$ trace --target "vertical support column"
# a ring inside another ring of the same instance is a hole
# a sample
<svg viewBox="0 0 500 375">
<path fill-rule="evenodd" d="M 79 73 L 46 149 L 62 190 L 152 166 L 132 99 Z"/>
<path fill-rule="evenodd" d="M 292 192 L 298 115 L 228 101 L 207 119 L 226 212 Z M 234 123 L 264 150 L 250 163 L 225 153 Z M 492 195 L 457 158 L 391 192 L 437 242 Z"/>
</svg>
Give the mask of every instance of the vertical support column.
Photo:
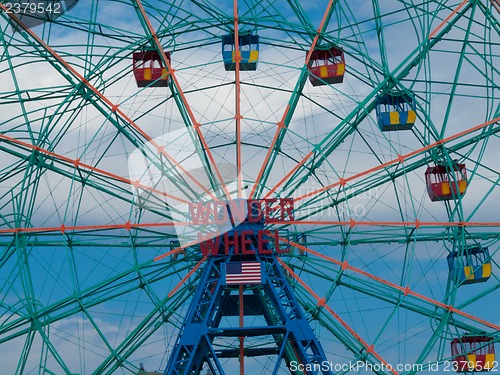
<svg viewBox="0 0 500 375">
<path fill-rule="evenodd" d="M 212 257 L 206 264 L 184 323 L 165 371 L 165 375 L 182 374 L 200 374 L 205 365 L 215 374 L 225 374 L 219 358 L 234 358 L 239 360 L 240 374 L 244 374 L 246 357 L 275 355 L 275 373 L 283 362 L 293 373 L 291 364 L 307 366 L 318 369 L 324 375 L 332 372 L 321 367 L 322 363 L 327 361 L 325 353 L 308 322 L 306 315 L 295 298 L 291 287 L 280 268 L 275 256 L 255 257 L 263 264 L 262 284 L 244 284 L 236 285 L 226 284 L 225 266 L 229 262 L 234 262 L 235 257 L 230 255 L 222 257 Z M 245 349 L 246 336 L 250 339 L 259 336 L 270 336 L 275 342 L 264 347 L 251 347 Z M 246 325 L 245 316 L 260 316 L 268 325 L 260 326 Z M 225 339 L 230 343 L 229 337 L 237 338 L 235 345 L 222 349 L 213 345 L 214 340 Z M 226 325 L 232 316 L 237 318 L 235 325 Z"/>
<path fill-rule="evenodd" d="M 275 359 L 273 374 L 280 373 L 285 365 L 293 375 L 303 374 L 305 369 L 314 369 L 312 373 L 332 374 L 321 365 L 326 362 L 326 356 L 309 323 L 306 315 L 294 295 L 293 290 L 284 274 L 278 257 L 283 251 L 279 245 L 279 237 L 264 229 L 266 222 L 272 223 L 277 216 L 282 220 L 293 220 L 293 201 L 289 199 L 249 200 L 247 218 L 212 242 L 215 251 L 206 252 L 207 259 L 183 325 L 165 371 L 165 375 L 198 375 L 205 368 L 209 368 L 212 374 L 224 374 L 220 358 L 228 359 L 234 373 L 235 362 L 239 361 L 240 375 L 244 375 L 245 365 L 252 365 L 251 357 L 263 356 Z M 228 203 L 223 209 L 227 209 L 230 216 L 237 213 L 230 210 L 239 208 Z M 271 237 L 275 237 L 273 247 Z M 252 367 L 253 372 L 260 370 Z"/>
</svg>

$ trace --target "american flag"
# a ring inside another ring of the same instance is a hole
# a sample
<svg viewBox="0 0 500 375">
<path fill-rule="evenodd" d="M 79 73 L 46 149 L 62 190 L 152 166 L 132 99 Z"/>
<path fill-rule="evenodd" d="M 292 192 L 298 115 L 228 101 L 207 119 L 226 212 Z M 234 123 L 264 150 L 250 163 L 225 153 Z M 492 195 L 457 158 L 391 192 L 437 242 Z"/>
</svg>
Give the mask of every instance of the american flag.
<svg viewBox="0 0 500 375">
<path fill-rule="evenodd" d="M 260 262 L 230 262 L 226 264 L 226 284 L 232 284 L 236 285 L 243 284 L 259 284 L 262 282 L 261 273 L 261 266 Z"/>
</svg>

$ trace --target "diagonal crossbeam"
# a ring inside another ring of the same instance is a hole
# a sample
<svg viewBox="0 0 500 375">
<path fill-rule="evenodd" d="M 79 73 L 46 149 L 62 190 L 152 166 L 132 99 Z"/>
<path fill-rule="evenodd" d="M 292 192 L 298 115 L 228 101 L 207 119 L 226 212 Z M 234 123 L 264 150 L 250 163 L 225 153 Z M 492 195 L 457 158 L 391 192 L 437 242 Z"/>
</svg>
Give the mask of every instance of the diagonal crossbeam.
<svg viewBox="0 0 500 375">
<path fill-rule="evenodd" d="M 393 288 L 403 294 L 403 296 L 411 296 L 440 308 L 441 308 L 445 311 L 456 314 L 471 320 L 496 331 L 500 331 L 500 325 L 495 324 L 468 313 L 455 307 L 426 296 L 413 290 L 408 286 L 404 287 L 362 270 L 349 264 L 347 261 L 340 261 L 336 259 L 318 252 L 300 244 L 289 240 L 285 238 L 281 238 L 282 241 L 294 246 L 304 251 L 336 265 L 341 267 L 342 271 L 348 270 L 366 277 L 371 280 Z"/>
<path fill-rule="evenodd" d="M 49 56 L 54 60 L 48 60 L 73 86 L 79 88 L 84 87 L 95 96 L 99 100 L 91 100 L 91 103 L 113 123 L 120 131 L 124 131 L 124 125 L 130 127 L 136 131 L 138 136 L 149 143 L 156 154 L 149 155 L 153 162 L 158 156 L 163 156 L 176 168 L 206 193 L 214 199 L 217 199 L 206 187 L 187 170 L 171 155 L 166 151 L 165 147 L 159 144 L 122 110 L 119 108 L 119 104 L 112 101 L 103 94 L 98 88 L 93 85 L 70 64 L 18 18 L 13 12 L 8 12 L 5 5 L 0 4 L 0 9 L 4 11 L 12 21 L 18 25 L 19 29 L 23 31 L 22 35 L 29 41 L 29 37 L 36 42 L 35 48 L 42 53 L 48 58 Z M 127 136 L 136 146 L 140 146 L 136 139 L 130 135 Z M 115 119 L 119 119 L 121 124 L 110 120 Z M 161 164 L 158 165 L 161 171 Z"/>
</svg>

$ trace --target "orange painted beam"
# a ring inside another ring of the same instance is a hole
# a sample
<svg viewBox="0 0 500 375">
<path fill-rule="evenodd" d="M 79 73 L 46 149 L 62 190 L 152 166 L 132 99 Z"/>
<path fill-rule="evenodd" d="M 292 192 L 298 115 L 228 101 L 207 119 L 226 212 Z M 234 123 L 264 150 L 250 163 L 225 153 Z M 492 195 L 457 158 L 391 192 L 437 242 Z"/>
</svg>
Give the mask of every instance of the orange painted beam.
<svg viewBox="0 0 500 375">
<path fill-rule="evenodd" d="M 336 226 L 347 226 L 354 227 L 358 226 L 379 227 L 407 227 L 411 228 L 430 227 L 500 227 L 500 222 L 424 222 L 420 221 L 394 222 L 364 222 L 352 220 L 348 221 L 298 221 L 281 221 L 273 222 L 273 225 L 313 225 Z M 11 233 L 26 233 L 73 232 L 93 230 L 130 229 L 150 228 L 161 227 L 183 226 L 192 225 L 190 222 L 175 222 L 145 223 L 130 223 L 128 220 L 126 223 L 120 224 L 88 225 L 74 226 L 66 226 L 63 224 L 56 227 L 16 228 L 0 229 L 0 234 Z M 196 244 L 196 241 L 191 244 Z"/>
<path fill-rule="evenodd" d="M 337 182 L 326 186 L 295 198 L 294 199 L 295 201 L 299 201 L 311 196 L 313 196 L 340 185 L 345 186 L 347 182 L 354 180 L 385 168 L 389 166 L 404 162 L 406 159 L 439 146 L 473 132 L 484 128 L 500 121 L 500 116 L 491 120 L 475 126 L 428 145 L 403 155 L 400 155 L 396 158 L 371 168 L 344 179 L 341 179 Z"/>
<path fill-rule="evenodd" d="M 241 98 L 240 71 L 241 53 L 239 43 L 238 7 L 238 1 L 234 0 L 233 3 L 234 32 L 235 64 L 235 99 L 236 143 L 237 182 L 237 194 L 238 198 L 242 198 L 242 163 L 241 140 L 241 121 L 242 117 L 241 112 Z M 245 371 L 244 340 L 244 336 L 239 336 L 239 365 L 240 375 L 244 375 Z M 239 326 L 243 328 L 244 322 L 243 288 L 243 285 L 239 285 Z"/>
<path fill-rule="evenodd" d="M 500 0 L 490 0 L 492 4 L 499 13 L 500 13 Z"/>
<path fill-rule="evenodd" d="M 186 248 L 190 246 L 195 245 L 200 242 L 198 240 L 194 240 L 190 242 L 189 242 L 170 251 L 154 258 L 154 262 L 161 260 L 171 255 L 176 254 L 182 251 Z"/>
<path fill-rule="evenodd" d="M 291 177 L 295 171 L 307 161 L 313 154 L 312 150 L 303 158 L 301 162 L 297 163 L 280 181 L 266 194 L 265 193 L 264 199 L 265 199 L 269 198 L 271 194 L 275 192 L 275 190 Z"/>
<path fill-rule="evenodd" d="M 236 137 L 236 151 L 237 173 L 237 182 L 238 198 L 242 198 L 242 163 L 241 140 L 241 121 L 242 117 L 241 112 L 241 98 L 240 71 L 241 53 L 239 43 L 238 7 L 238 0 L 233 0 L 233 7 L 234 11 L 233 16 L 234 20 L 235 58 L 235 105 Z"/>
<path fill-rule="evenodd" d="M 170 298 L 191 276 L 206 260 L 208 258 L 205 256 L 199 261 L 177 285 L 168 293 L 168 297 Z"/>
<path fill-rule="evenodd" d="M 281 119 L 277 124 L 277 129 L 270 146 L 269 147 L 264 160 L 260 169 L 253 187 L 249 196 L 250 199 L 252 199 L 259 184 L 264 172 L 266 167 L 269 162 L 278 138 L 281 132 L 282 128 L 285 128 L 285 121 L 291 108 L 289 103 L 287 105 Z M 318 42 L 320 36 L 324 27 L 328 16 L 335 1 L 334 0 L 330 0 L 324 13 L 316 34 L 312 42 L 304 62 L 304 67 L 308 67 L 310 59 Z M 309 153 L 306 158 L 310 157 Z"/>
<path fill-rule="evenodd" d="M 433 38 L 442 27 L 450 20 L 452 16 L 458 12 L 468 1 L 469 0 L 463 0 L 461 4 L 460 4 L 443 20 L 429 35 L 429 39 Z"/>
<path fill-rule="evenodd" d="M 313 298 L 317 300 L 317 305 L 323 308 L 331 314 L 349 333 L 355 337 L 357 341 L 365 347 L 367 353 L 369 353 L 376 357 L 379 361 L 385 365 L 385 368 L 390 369 L 392 368 L 391 372 L 395 375 L 399 375 L 399 373 L 394 370 L 392 365 L 388 364 L 375 350 L 373 345 L 369 345 L 362 337 L 358 335 L 356 331 L 351 327 L 335 312 L 327 304 L 325 298 L 320 298 L 320 296 L 316 293 L 289 267 L 286 264 L 282 259 L 278 258 L 277 259 L 284 269 L 304 287 Z"/>
<path fill-rule="evenodd" d="M 80 159 L 72 159 L 70 158 L 31 144 L 8 136 L 4 134 L 0 134 L 0 140 L 2 139 L 10 143 L 15 144 L 52 157 L 65 162 L 72 164 L 75 169 L 83 169 L 101 174 L 102 175 L 106 176 L 135 187 L 136 189 L 140 188 L 162 196 L 170 198 L 182 203 L 188 204 L 189 202 L 183 199 L 174 196 L 146 185 L 140 183 L 140 181 L 134 181 L 99 168 L 94 167 L 88 164 L 81 162 Z"/>
<path fill-rule="evenodd" d="M 7 12 L 5 5 L 0 3 L 0 8 L 4 11 L 35 40 L 42 46 L 62 65 L 83 84 L 105 103 L 112 114 L 118 115 L 132 127 L 157 149 L 159 153 L 165 156 L 169 160 L 204 191 L 215 199 L 211 192 L 208 191 L 204 185 L 199 182 L 196 178 L 183 167 L 170 155 L 166 152 L 164 147 L 159 145 L 141 128 L 119 108 L 119 104 L 112 102 L 66 61 L 59 55 L 19 19 L 11 12 Z"/>
<path fill-rule="evenodd" d="M 341 267 L 343 271 L 348 270 L 364 276 L 372 280 L 402 292 L 406 296 L 410 295 L 416 298 L 448 311 L 467 318 L 495 330 L 500 330 L 500 326 L 484 320 L 456 308 L 451 305 L 448 305 L 414 291 L 408 286 L 404 287 L 374 275 L 350 265 L 347 261 L 342 262 L 338 260 L 313 250 L 302 245 L 289 240 L 285 238 L 279 238 L 281 240 L 331 263 Z"/>
<path fill-rule="evenodd" d="M 347 221 L 303 221 L 297 220 L 277 221 L 272 223 L 275 225 L 314 225 L 337 226 L 348 226 L 353 227 L 357 226 L 382 227 L 408 227 L 417 229 L 421 227 L 500 227 L 500 222 L 488 222 L 466 221 L 455 222 L 423 221 L 416 220 L 412 221 L 357 221 L 353 219 Z"/>
<path fill-rule="evenodd" d="M 128 220 L 126 223 L 120 224 L 87 225 L 76 225 L 74 226 L 62 224 L 56 227 L 12 228 L 4 229 L 0 229 L 0 234 L 15 233 L 43 233 L 58 232 L 62 233 L 73 232 L 83 232 L 91 230 L 105 230 L 124 229 L 128 231 L 132 229 L 163 227 L 184 226 L 191 224 L 187 222 L 172 222 L 150 223 L 131 223 Z"/>
<path fill-rule="evenodd" d="M 201 142 L 208 157 L 223 189 L 226 195 L 227 199 L 230 199 L 230 195 L 224 182 L 224 180 L 218 168 L 214 158 L 200 128 L 201 124 L 197 121 L 177 78 L 175 72 L 166 56 L 156 33 L 150 22 L 142 4 L 141 0 L 136 0 L 136 3 L 146 23 L 150 33 L 154 40 L 158 50 L 161 54 L 163 60 L 167 68 L 167 72 L 171 77 L 178 90 L 179 95 L 182 101 Z M 205 187 L 203 187 L 204 191 L 208 193 Z M 209 194 L 215 199 L 216 199 L 210 192 Z"/>
</svg>

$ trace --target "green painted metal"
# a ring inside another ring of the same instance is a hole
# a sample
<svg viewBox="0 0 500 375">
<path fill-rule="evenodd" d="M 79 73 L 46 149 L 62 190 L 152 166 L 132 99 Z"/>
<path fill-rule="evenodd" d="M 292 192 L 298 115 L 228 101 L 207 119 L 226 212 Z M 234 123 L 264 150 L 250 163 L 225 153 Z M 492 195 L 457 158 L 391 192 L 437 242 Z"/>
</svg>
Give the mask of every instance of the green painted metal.
<svg viewBox="0 0 500 375">
<path fill-rule="evenodd" d="M 242 177 L 249 193 L 262 169 L 255 196 L 262 197 L 291 172 L 270 197 L 298 197 L 359 173 L 359 178 L 295 202 L 295 217 L 305 224 L 269 224 L 269 229 L 288 229 L 290 238 L 304 236 L 304 246 L 390 283 L 384 283 L 295 248 L 281 259 L 384 360 L 392 364 L 423 364 L 423 371 L 399 371 L 403 374 L 425 372 L 431 362 L 443 365 L 450 360 L 449 341 L 465 332 L 485 332 L 499 342 L 499 332 L 489 324 L 496 322 L 500 282 L 498 260 L 500 238 L 497 208 L 500 174 L 498 166 L 500 101 L 500 14 L 491 0 L 414 2 L 337 0 L 328 11 L 328 1 L 308 2 L 299 0 L 238 1 L 240 28 L 260 35 L 259 70 L 241 73 L 242 113 Z M 149 371 L 163 371 L 200 273 L 200 269 L 169 295 L 201 258 L 197 245 L 155 263 L 152 258 L 177 248 L 175 228 L 160 225 L 170 222 L 175 208 L 163 199 L 147 200 L 121 179 L 77 166 L 61 156 L 128 179 L 128 156 L 154 138 L 178 129 L 188 129 L 211 190 L 221 192 L 208 151 L 221 163 L 236 164 L 234 117 L 235 76 L 223 70 L 220 39 L 234 28 L 233 5 L 209 0 L 141 1 L 145 17 L 135 1 L 79 2 L 70 12 L 31 30 L 39 39 L 14 23 L 2 7 L 0 14 L 0 296 L 0 356 L 3 372 L 18 374 L 138 374 L 141 361 Z M 291 277 L 296 295 L 332 363 L 340 364 L 364 360 L 376 366 L 381 361 L 303 287 Z M 458 287 L 448 276 L 446 254 L 474 242 L 488 247 L 493 258 L 492 277 L 485 283 Z M 401 90 L 417 103 L 417 120 L 412 131 L 380 133 L 372 110 L 378 93 L 393 89 Z M 166 88 L 136 88 L 132 70 L 132 53 L 147 46 L 172 52 L 172 65 L 179 83 Z M 320 45 L 335 43 L 345 51 L 346 70 L 343 84 L 311 87 L 304 58 L 318 32 Z M 423 177 L 426 166 L 457 160 L 466 164 L 469 186 L 463 198 L 444 202 L 430 202 Z M 144 148 L 145 159 L 165 175 L 174 170 L 176 185 L 194 199 L 202 196 L 192 183 L 154 150 Z M 246 358 L 246 372 L 271 373 L 276 364 Z M 287 106 L 288 111 L 270 159 L 262 163 Z M 211 150 L 204 149 L 192 129 L 191 109 Z M 491 124 L 445 142 L 435 143 L 490 120 Z M 437 303 L 447 304 L 474 316 L 469 318 L 442 308 Z M 430 299 L 424 300 L 394 287 L 407 287 Z M 381 165 L 415 151 L 401 163 Z M 160 40 L 156 45 L 146 20 Z M 328 22 L 318 31 L 324 12 Z M 294 169 L 310 151 L 313 156 Z M 127 222 L 144 226 L 126 228 Z M 485 224 L 460 226 L 458 222 Z"/>
</svg>

